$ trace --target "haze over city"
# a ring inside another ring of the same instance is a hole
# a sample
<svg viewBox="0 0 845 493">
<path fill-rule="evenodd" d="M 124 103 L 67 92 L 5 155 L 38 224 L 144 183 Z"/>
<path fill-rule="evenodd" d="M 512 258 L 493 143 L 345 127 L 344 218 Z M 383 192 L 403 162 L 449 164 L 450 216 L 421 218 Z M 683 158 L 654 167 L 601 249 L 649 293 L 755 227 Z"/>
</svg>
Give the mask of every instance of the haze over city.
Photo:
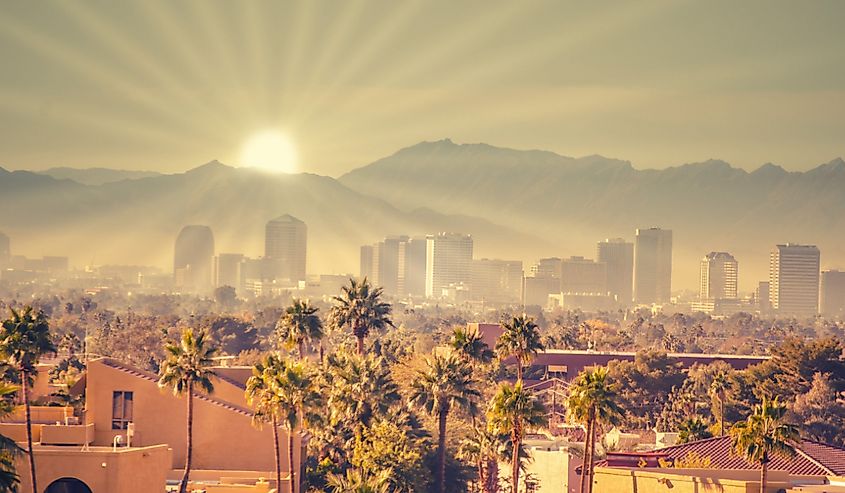
<svg viewBox="0 0 845 493">
<path fill-rule="evenodd" d="M 0 493 L 666 493 L 845 493 L 845 1 L 644 1 L 242 0 L 49 0 L 3 4 L 0 31 Z"/>
</svg>

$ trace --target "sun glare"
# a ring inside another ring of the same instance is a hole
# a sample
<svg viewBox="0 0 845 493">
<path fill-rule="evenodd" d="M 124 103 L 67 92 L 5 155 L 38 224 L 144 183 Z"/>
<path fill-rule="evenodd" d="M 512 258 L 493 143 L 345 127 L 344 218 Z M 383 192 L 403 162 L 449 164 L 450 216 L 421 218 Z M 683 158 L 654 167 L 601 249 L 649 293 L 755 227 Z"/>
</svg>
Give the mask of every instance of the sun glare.
<svg viewBox="0 0 845 493">
<path fill-rule="evenodd" d="M 261 169 L 267 171 L 279 173 L 295 173 L 297 169 L 297 156 L 296 149 L 291 139 L 284 133 L 274 130 L 270 130 L 253 135 L 244 145 L 241 152 L 240 165 Z"/>
</svg>

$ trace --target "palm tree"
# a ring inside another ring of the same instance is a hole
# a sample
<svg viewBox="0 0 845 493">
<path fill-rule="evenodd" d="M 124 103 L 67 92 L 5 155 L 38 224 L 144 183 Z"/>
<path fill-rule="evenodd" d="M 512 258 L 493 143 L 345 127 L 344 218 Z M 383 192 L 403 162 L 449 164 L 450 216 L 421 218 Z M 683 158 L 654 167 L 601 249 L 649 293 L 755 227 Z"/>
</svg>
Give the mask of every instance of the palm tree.
<svg viewBox="0 0 845 493">
<path fill-rule="evenodd" d="M 277 396 L 272 387 L 272 375 L 280 373 L 284 365 L 283 361 L 276 354 L 269 354 L 260 362 L 255 365 L 252 370 L 252 376 L 246 381 L 245 394 L 249 405 L 253 406 L 255 413 L 253 419 L 253 424 L 259 427 L 268 422 L 272 425 L 274 443 L 274 453 L 276 468 L 276 480 L 278 489 L 281 484 L 281 463 L 278 430 L 280 416 Z"/>
<path fill-rule="evenodd" d="M 476 466 L 480 491 L 484 493 L 495 493 L 498 489 L 498 462 L 510 460 L 506 445 L 507 435 L 493 433 L 485 427 L 474 427 L 471 435 L 461 441 L 458 451 L 459 458 Z"/>
<path fill-rule="evenodd" d="M 513 355 L 517 363 L 517 380 L 522 382 L 523 368 L 529 364 L 535 355 L 545 349 L 537 326 L 531 318 L 521 315 L 510 320 L 502 322 L 503 332 L 496 342 L 496 351 L 502 360 Z"/>
<path fill-rule="evenodd" d="M 796 453 L 795 446 L 800 440 L 799 430 L 796 425 L 785 423 L 787 408 L 776 399 L 763 399 L 761 404 L 755 406 L 751 415 L 744 421 L 735 423 L 730 431 L 732 446 L 735 453 L 743 457 L 750 463 L 759 463 L 761 470 L 761 479 L 760 492 L 765 493 L 767 484 L 768 464 L 774 454 L 789 457 Z"/>
<path fill-rule="evenodd" d="M 688 418 L 679 425 L 678 432 L 678 442 L 683 444 L 688 442 L 711 438 L 712 434 L 708 428 L 708 425 L 698 416 L 692 418 Z"/>
<path fill-rule="evenodd" d="M 212 358 L 217 350 L 205 329 L 197 332 L 189 328 L 182 331 L 180 343 L 169 342 L 165 346 L 166 356 L 161 368 L 158 384 L 161 388 L 170 387 L 175 396 L 186 395 L 187 408 L 186 417 L 187 432 L 186 439 L 186 459 L 184 473 L 180 483 L 179 493 L 186 493 L 191 469 L 192 449 L 193 401 L 195 387 L 209 394 L 213 392 L 213 384 L 211 380 L 214 373 L 210 367 L 213 363 Z"/>
<path fill-rule="evenodd" d="M 512 444 L 511 467 L 511 485 L 513 493 L 518 491 L 520 464 L 520 449 L 527 429 L 547 425 L 547 416 L 544 407 L 529 390 L 524 389 L 522 381 L 518 380 L 512 387 L 509 383 L 503 383 L 491 400 L 488 411 L 488 425 L 491 432 L 496 433 L 509 434 Z"/>
<path fill-rule="evenodd" d="M 389 317 L 392 309 L 390 304 L 381 301 L 382 288 L 371 288 L 366 276 L 360 283 L 351 277 L 349 285 L 342 288 L 342 294 L 333 298 L 336 303 L 330 310 L 329 318 L 333 326 L 338 328 L 349 326 L 357 340 L 358 354 L 364 354 L 364 340 L 371 330 L 382 330 L 388 326 L 392 326 L 392 322 Z"/>
<path fill-rule="evenodd" d="M 23 451 L 14 440 L 0 434 L 0 492 L 7 493 L 16 492 L 20 479 L 15 469 L 15 458 Z M 20 388 L 17 386 L 0 381 L 0 420 L 9 416 L 14 410 L 12 399 L 14 395 Z"/>
<path fill-rule="evenodd" d="M 475 388 L 472 376 L 472 368 L 468 365 L 454 356 L 445 357 L 435 356 L 433 360 L 426 360 L 427 370 L 419 370 L 411 385 L 410 402 L 423 408 L 428 414 L 437 418 L 439 423 L 438 450 L 438 476 L 440 493 L 445 493 L 446 447 L 447 417 L 450 411 L 455 407 L 471 410 L 475 404 L 474 399 L 480 397 L 480 392 Z"/>
<path fill-rule="evenodd" d="M 323 323 L 317 314 L 318 308 L 311 306 L 307 300 L 296 299 L 285 309 L 284 314 L 277 324 L 277 331 L 280 339 L 284 341 L 288 348 L 297 347 L 300 359 L 304 358 L 304 344 L 311 344 L 322 339 L 323 335 Z"/>
<path fill-rule="evenodd" d="M 390 476 L 388 471 L 383 471 L 378 474 L 363 472 L 357 469 L 353 468 L 347 470 L 345 476 L 334 474 L 328 474 L 328 485 L 334 493 L 389 493 Z"/>
<path fill-rule="evenodd" d="M 329 394 L 328 405 L 332 427 L 343 421 L 351 422 L 358 426 L 368 426 L 374 416 L 385 415 L 392 406 L 401 399 L 399 388 L 393 380 L 390 370 L 383 358 L 346 352 L 338 352 L 327 357 L 327 370 L 325 376 Z"/>
<path fill-rule="evenodd" d="M 462 359 L 473 364 L 486 364 L 493 360 L 494 353 L 483 340 L 481 335 L 477 329 L 472 329 L 459 326 L 454 328 L 450 343 L 452 348 Z"/>
<path fill-rule="evenodd" d="M 584 493 L 592 491 L 594 457 L 595 457 L 595 442 L 597 425 L 615 425 L 620 421 L 623 411 L 617 403 L 618 395 L 615 386 L 610 383 L 606 366 L 583 370 L 573 381 L 570 385 L 570 391 L 567 401 L 567 408 L 572 419 L 585 424 L 586 432 L 584 455 L 585 459 L 582 468 L 580 491 Z"/>
<path fill-rule="evenodd" d="M 41 356 L 48 353 L 56 353 L 56 348 L 51 341 L 48 320 L 42 311 L 35 312 L 31 306 L 26 306 L 20 312 L 10 308 L 10 317 L 3 322 L 0 334 L 0 356 L 19 376 L 21 388 L 21 394 L 25 410 L 27 449 L 33 493 L 38 493 L 36 481 L 36 467 L 33 453 L 31 415 L 31 411 L 29 399 L 29 386 L 37 374 L 37 365 Z"/>
<path fill-rule="evenodd" d="M 725 432 L 724 407 L 727 391 L 729 387 L 729 383 L 725 372 L 721 371 L 714 376 L 709 389 L 710 394 L 717 400 L 719 409 L 719 436 L 724 436 Z"/>
<path fill-rule="evenodd" d="M 290 475 L 291 493 L 297 493 L 299 480 L 294 467 L 294 446 L 293 435 L 298 425 L 304 420 L 306 411 L 314 408 L 321 398 L 312 375 L 303 363 L 286 361 L 282 367 L 280 372 L 270 375 L 270 387 L 275 394 L 274 401 L 278 407 L 278 411 L 287 430 L 288 467 Z"/>
</svg>

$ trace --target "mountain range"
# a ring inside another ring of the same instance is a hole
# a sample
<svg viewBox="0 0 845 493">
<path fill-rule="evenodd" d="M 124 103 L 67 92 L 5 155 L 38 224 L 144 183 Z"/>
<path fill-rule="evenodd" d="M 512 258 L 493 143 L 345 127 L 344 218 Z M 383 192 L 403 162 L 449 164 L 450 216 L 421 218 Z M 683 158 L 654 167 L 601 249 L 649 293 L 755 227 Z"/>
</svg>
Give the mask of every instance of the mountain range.
<svg viewBox="0 0 845 493">
<path fill-rule="evenodd" d="M 214 231 L 218 252 L 237 252 L 261 256 L 265 222 L 287 212 L 308 223 L 310 272 L 357 273 L 359 246 L 391 234 L 421 234 L 439 231 L 459 231 L 474 234 L 476 257 L 520 259 L 527 263 L 543 256 L 595 255 L 595 242 L 608 236 L 632 239 L 636 228 L 658 226 L 674 230 L 675 287 L 696 287 L 699 259 L 710 251 L 730 251 L 739 260 L 741 288 L 750 289 L 767 275 L 768 253 L 775 243 L 796 242 L 817 244 L 822 251 L 822 267 L 845 266 L 845 163 L 840 158 L 805 172 L 790 172 L 769 163 L 750 173 L 717 159 L 658 170 L 636 170 L 629 162 L 597 156 L 572 158 L 545 151 L 505 149 L 484 144 L 457 144 L 447 139 L 414 145 L 336 178 L 311 174 L 271 175 L 247 168 L 233 168 L 215 161 L 179 174 L 96 169 L 92 170 L 54 169 L 39 173 L 0 170 L 0 229 L 12 237 L 14 252 L 30 255 L 70 255 L 72 265 L 119 263 L 170 265 L 173 245 L 178 230 L 185 224 L 208 224 Z"/>
</svg>

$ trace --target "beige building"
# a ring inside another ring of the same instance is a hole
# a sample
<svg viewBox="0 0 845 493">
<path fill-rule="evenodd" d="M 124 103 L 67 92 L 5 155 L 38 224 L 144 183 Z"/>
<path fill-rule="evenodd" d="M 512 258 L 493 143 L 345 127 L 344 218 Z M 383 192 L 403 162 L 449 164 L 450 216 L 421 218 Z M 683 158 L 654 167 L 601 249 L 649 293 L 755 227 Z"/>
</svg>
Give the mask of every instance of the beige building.
<svg viewBox="0 0 845 493">
<path fill-rule="evenodd" d="M 518 303 L 522 300 L 523 267 L 521 261 L 513 261 L 493 259 L 474 259 L 472 263 L 471 278 L 471 299 L 476 300 L 497 303 Z"/>
<path fill-rule="evenodd" d="M 86 373 L 75 391 L 85 390 L 85 407 L 81 415 L 75 415 L 70 407 L 33 406 L 33 437 L 36 443 L 39 489 L 64 478 L 83 489 L 55 489 L 47 492 L 141 493 L 163 491 L 165 480 L 175 481 L 180 478 L 184 467 L 186 438 L 185 399 L 158 387 L 156 375 L 107 358 L 88 361 Z M 244 385 L 251 372 L 248 367 L 215 368 L 214 394 L 196 396 L 194 403 L 192 481 L 201 481 L 207 491 L 267 492 L 274 486 L 275 465 L 272 432 L 268 429 L 259 430 L 252 425 L 252 413 L 245 402 Z M 20 411 L 0 424 L 0 432 L 18 441 L 25 441 L 25 427 Z M 281 492 L 289 491 L 286 446 L 281 448 L 282 479 Z M 34 394 L 47 395 L 50 389 L 45 385 L 47 372 L 42 369 Z M 294 465 L 301 471 L 302 442 L 296 435 Z M 287 433 L 280 428 L 280 440 L 285 444 Z"/>
<path fill-rule="evenodd" d="M 634 256 L 634 294 L 635 302 L 639 304 L 660 304 L 669 302 L 671 293 L 672 255 L 672 231 L 658 228 L 651 228 L 647 229 L 637 229 Z"/>
<path fill-rule="evenodd" d="M 269 221 L 265 228 L 265 258 L 269 260 L 270 271 L 267 277 L 275 279 L 286 279 L 293 282 L 306 280 L 307 227 L 304 222 L 288 214 L 285 214 Z"/>
<path fill-rule="evenodd" d="M 442 298 L 444 288 L 454 287 L 462 284 L 468 286 L 471 280 L 471 268 L 473 253 L 473 239 L 469 234 L 442 233 L 435 235 L 426 236 L 426 270 L 425 293 L 428 298 Z"/>
<path fill-rule="evenodd" d="M 605 263 L 607 267 L 607 288 L 611 295 L 616 301 L 624 306 L 630 305 L 633 299 L 633 277 L 634 255 L 634 244 L 619 238 L 602 240 L 597 246 L 597 261 Z"/>
</svg>

